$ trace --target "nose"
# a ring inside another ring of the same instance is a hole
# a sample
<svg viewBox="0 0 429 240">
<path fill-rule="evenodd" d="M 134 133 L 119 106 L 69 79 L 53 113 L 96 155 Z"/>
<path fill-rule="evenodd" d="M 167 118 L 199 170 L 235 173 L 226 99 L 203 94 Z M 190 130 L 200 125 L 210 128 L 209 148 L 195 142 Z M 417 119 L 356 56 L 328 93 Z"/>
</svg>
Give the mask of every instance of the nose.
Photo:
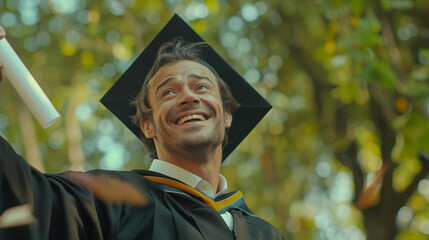
<svg viewBox="0 0 429 240">
<path fill-rule="evenodd" d="M 200 103 L 200 100 L 197 94 L 191 90 L 187 88 L 182 91 L 181 96 L 179 103 L 181 105 L 198 104 Z"/>
</svg>

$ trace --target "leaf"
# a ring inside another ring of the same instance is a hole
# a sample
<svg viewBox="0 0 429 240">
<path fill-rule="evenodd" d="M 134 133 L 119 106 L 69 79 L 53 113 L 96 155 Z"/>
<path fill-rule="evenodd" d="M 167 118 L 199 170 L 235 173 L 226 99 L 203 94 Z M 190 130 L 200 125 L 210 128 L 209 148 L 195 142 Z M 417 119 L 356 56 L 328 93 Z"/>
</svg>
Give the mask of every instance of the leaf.
<svg viewBox="0 0 429 240">
<path fill-rule="evenodd" d="M 379 33 L 381 29 L 381 25 L 379 21 L 377 19 L 371 18 L 361 18 L 358 25 L 356 30 L 353 34 L 354 39 L 358 44 L 359 46 L 364 47 L 372 48 L 379 45 L 381 42 L 381 37 Z"/>
<path fill-rule="evenodd" d="M 395 109 L 398 114 L 404 114 L 410 111 L 412 106 L 412 105 L 409 99 L 403 96 L 398 96 L 395 100 Z"/>
<path fill-rule="evenodd" d="M 379 200 L 380 196 L 380 193 L 379 188 L 381 185 L 384 177 L 386 173 L 389 168 L 387 164 L 383 164 L 383 165 L 376 173 L 376 175 L 374 179 L 371 183 L 363 192 L 359 194 L 355 203 L 356 207 L 362 211 L 367 209 L 377 204 Z"/>
<path fill-rule="evenodd" d="M 85 173 L 79 172 L 75 172 L 70 171 L 61 174 L 76 182 L 94 194 L 95 197 L 103 201 L 118 204 L 127 204 L 137 206 L 147 206 L 149 202 L 148 198 L 139 190 L 133 185 L 127 182 L 121 180 L 117 178 L 109 176 L 97 176 Z"/>
<path fill-rule="evenodd" d="M 390 0 L 390 7 L 393 9 L 405 10 L 412 9 L 414 6 L 414 4 L 412 0 Z"/>
<path fill-rule="evenodd" d="M 32 206 L 29 204 L 23 204 L 25 205 L 21 205 L 10 208 L 4 211 L 0 217 L 0 229 L 3 228 L 7 228 L 16 227 L 20 226 L 33 224 L 37 222 L 37 220 L 32 214 Z"/>
<path fill-rule="evenodd" d="M 383 9 L 383 10 L 388 11 L 392 9 L 398 9 L 403 10 L 412 9 L 414 6 L 414 4 L 412 0 L 383 0 L 381 1 Z"/>
<path fill-rule="evenodd" d="M 385 88 L 389 89 L 394 87 L 396 83 L 397 79 L 397 77 L 395 73 L 391 68 L 390 66 L 383 62 L 377 61 L 372 64 L 368 64 L 364 66 L 361 77 L 363 78 L 363 80 L 369 83 L 375 83 L 379 84 Z"/>
</svg>

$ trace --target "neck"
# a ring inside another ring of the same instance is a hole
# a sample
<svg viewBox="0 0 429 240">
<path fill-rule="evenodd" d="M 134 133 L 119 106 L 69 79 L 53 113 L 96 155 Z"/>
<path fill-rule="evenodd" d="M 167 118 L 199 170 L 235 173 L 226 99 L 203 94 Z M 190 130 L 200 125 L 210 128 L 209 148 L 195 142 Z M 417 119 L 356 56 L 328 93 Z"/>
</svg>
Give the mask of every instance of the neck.
<svg viewBox="0 0 429 240">
<path fill-rule="evenodd" d="M 165 153 L 158 153 L 158 158 L 164 161 L 168 162 L 184 169 L 198 176 L 206 181 L 210 183 L 215 193 L 217 193 L 218 186 L 219 182 L 219 176 L 222 159 L 222 146 L 220 146 L 215 149 L 215 151 L 208 154 L 187 154 Z"/>
</svg>

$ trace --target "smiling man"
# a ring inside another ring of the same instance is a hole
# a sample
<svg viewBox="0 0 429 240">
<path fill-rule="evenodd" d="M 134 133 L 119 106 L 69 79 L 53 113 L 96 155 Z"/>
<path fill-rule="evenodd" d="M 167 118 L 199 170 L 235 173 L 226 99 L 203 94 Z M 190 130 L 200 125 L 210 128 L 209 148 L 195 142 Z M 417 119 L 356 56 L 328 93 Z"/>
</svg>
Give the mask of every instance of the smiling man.
<svg viewBox="0 0 429 240">
<path fill-rule="evenodd" d="M 283 239 L 279 232 L 267 222 L 256 216 L 248 209 L 240 192 L 228 192 L 227 181 L 220 173 L 221 163 L 272 107 L 176 14 L 102 99 L 102 103 L 120 119 L 131 131 L 143 141 L 154 160 L 148 170 L 118 171 L 94 170 L 89 172 L 93 175 L 120 179 L 132 184 L 146 196 L 151 204 L 143 207 L 105 201 L 94 197 L 93 192 L 81 186 L 79 181 L 64 174 L 42 174 L 25 163 L 4 139 L 0 138 L 0 212 L 12 207 L 28 204 L 33 207 L 38 223 L 4 230 L 0 229 L 0 239 L 192 239 Z"/>
<path fill-rule="evenodd" d="M 156 152 L 154 156 L 167 162 L 173 164 L 201 177 L 209 183 L 214 190 L 218 190 L 219 174 L 222 157 L 222 143 L 225 137 L 225 129 L 231 127 L 232 117 L 231 111 L 236 109 L 237 105 L 233 97 L 229 94 L 227 103 L 229 102 L 228 106 L 223 106 L 221 94 L 221 84 L 223 89 L 227 89 L 227 85 L 205 66 L 197 62 L 199 60 L 193 50 L 197 50 L 198 44 L 189 45 L 194 48 L 184 47 L 185 42 L 177 41 L 164 46 L 160 51 L 157 61 L 165 64 L 157 70 L 151 72 L 156 72 L 147 82 L 136 101 L 137 113 L 134 120 L 141 128 L 145 138 L 154 142 Z M 175 52 L 166 52 L 166 50 L 178 50 Z M 174 59 L 166 63 L 166 58 Z"/>
</svg>

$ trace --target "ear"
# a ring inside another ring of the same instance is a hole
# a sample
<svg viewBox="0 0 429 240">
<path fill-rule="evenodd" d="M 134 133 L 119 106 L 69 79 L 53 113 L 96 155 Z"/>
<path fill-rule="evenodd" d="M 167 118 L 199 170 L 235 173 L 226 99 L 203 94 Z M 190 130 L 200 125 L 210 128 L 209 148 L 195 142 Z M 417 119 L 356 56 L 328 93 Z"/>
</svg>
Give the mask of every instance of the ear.
<svg viewBox="0 0 429 240">
<path fill-rule="evenodd" d="M 224 114 L 225 114 L 225 127 L 227 128 L 231 127 L 232 119 L 231 109 L 227 109 Z"/>
<path fill-rule="evenodd" d="M 153 139 L 155 136 L 154 129 L 152 124 L 151 121 L 147 120 L 145 121 L 141 121 L 140 123 L 140 127 L 142 131 L 146 138 L 151 139 Z"/>
</svg>

